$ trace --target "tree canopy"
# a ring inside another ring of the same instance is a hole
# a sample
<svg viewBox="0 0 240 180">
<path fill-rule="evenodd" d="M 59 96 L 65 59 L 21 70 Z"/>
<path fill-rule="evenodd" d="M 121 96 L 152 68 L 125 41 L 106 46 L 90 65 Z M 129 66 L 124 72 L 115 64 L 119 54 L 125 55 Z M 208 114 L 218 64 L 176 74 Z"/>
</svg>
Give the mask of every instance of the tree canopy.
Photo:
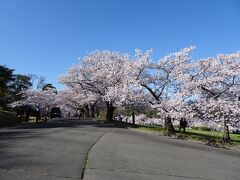
<svg viewBox="0 0 240 180">
<path fill-rule="evenodd" d="M 42 108 L 53 106 L 59 106 L 69 112 L 73 109 L 77 111 L 81 111 L 85 109 L 89 115 L 89 109 L 94 110 L 98 104 L 105 105 L 107 110 L 106 117 L 106 121 L 112 121 L 114 112 L 117 107 L 129 107 L 133 108 L 139 105 L 145 106 L 146 104 L 157 110 L 160 117 L 165 120 L 166 128 L 170 131 L 174 131 L 171 120 L 184 118 L 199 121 L 219 123 L 223 124 L 225 135 L 228 134 L 228 126 L 240 128 L 239 115 L 238 110 L 240 106 L 240 52 L 229 54 L 221 54 L 213 57 L 202 59 L 193 59 L 191 55 L 195 47 L 191 46 L 169 54 L 157 60 L 153 60 L 152 55 L 152 49 L 144 52 L 136 48 L 135 56 L 132 56 L 109 50 L 95 51 L 80 59 L 79 63 L 70 68 L 67 73 L 63 75 L 59 78 L 59 82 L 65 85 L 65 89 L 52 93 L 54 88 L 51 84 L 46 84 L 43 78 L 40 79 L 42 90 L 35 90 L 25 91 L 25 99 L 21 102 Z M 28 87 L 30 79 L 19 76 L 22 81 L 22 86 L 15 84 L 18 89 L 25 89 L 19 87 Z M 11 78 L 12 70 L 2 67 L 5 73 L 5 83 Z M 229 136 L 225 136 L 225 140 L 229 140 Z"/>
</svg>

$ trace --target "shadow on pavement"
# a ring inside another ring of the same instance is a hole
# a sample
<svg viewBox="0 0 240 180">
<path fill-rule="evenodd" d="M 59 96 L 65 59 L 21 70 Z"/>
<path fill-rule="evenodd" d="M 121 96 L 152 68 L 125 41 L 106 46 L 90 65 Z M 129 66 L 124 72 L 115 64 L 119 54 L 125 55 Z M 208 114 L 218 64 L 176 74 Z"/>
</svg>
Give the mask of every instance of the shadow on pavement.
<svg viewBox="0 0 240 180">
<path fill-rule="evenodd" d="M 24 124 L 16 126 L 8 127 L 10 129 L 26 129 L 45 128 L 80 128 L 86 126 L 91 126 L 101 128 L 126 128 L 129 126 L 119 124 L 117 123 L 99 123 L 95 121 L 91 120 L 88 120 L 73 118 L 69 119 L 52 119 L 48 121 L 44 122 L 41 122 L 37 124 Z"/>
</svg>

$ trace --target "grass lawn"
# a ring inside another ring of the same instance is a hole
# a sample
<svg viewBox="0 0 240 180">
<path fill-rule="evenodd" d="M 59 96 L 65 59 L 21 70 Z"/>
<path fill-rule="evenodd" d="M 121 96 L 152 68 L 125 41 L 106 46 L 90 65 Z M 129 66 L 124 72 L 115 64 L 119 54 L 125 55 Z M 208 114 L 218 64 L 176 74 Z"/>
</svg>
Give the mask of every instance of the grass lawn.
<svg viewBox="0 0 240 180">
<path fill-rule="evenodd" d="M 201 130 L 191 129 L 186 129 L 186 133 L 184 134 L 182 134 L 177 132 L 175 135 L 177 138 L 184 139 L 188 139 L 192 140 L 201 141 L 211 145 L 217 145 L 215 146 L 221 145 L 219 146 L 223 145 L 222 138 L 223 136 L 223 134 L 221 132 Z M 134 128 L 134 129 L 146 131 L 151 132 L 156 132 L 162 134 L 166 133 L 165 132 L 164 127 L 160 126 L 156 126 L 140 125 L 133 125 L 129 123 L 124 122 L 114 121 L 113 124 L 118 127 L 130 128 Z M 223 144 L 227 146 L 239 146 L 240 148 L 240 134 L 230 134 L 231 139 L 231 143 L 229 144 Z M 174 129 L 178 130 L 177 128 Z"/>
<path fill-rule="evenodd" d="M 191 139 L 193 140 L 202 141 L 207 143 L 218 144 L 222 144 L 222 141 L 223 133 L 214 131 L 210 131 L 191 129 L 186 129 L 186 133 L 185 134 L 181 134 L 177 132 L 176 135 L 179 138 Z M 158 132 L 162 134 L 164 134 L 164 129 L 163 127 L 149 126 L 145 126 L 139 125 L 141 126 L 136 126 L 136 128 L 142 130 L 147 131 Z M 240 146 L 240 134 L 230 134 L 231 140 L 231 144 L 225 144 L 228 145 L 234 145 Z"/>
<path fill-rule="evenodd" d="M 164 127 L 160 126 L 153 126 L 141 125 L 137 125 L 136 127 L 137 129 L 147 131 L 158 132 L 162 134 L 164 134 L 165 130 Z"/>
<path fill-rule="evenodd" d="M 34 117 L 30 116 L 29 119 L 29 123 L 36 123 L 36 117 Z"/>
<path fill-rule="evenodd" d="M 223 134 L 222 132 L 210 131 L 199 130 L 191 129 L 187 129 L 185 133 L 193 139 L 200 140 L 213 140 L 219 142 L 222 140 Z M 230 135 L 232 142 L 233 145 L 240 145 L 240 134 L 230 134 Z"/>
</svg>

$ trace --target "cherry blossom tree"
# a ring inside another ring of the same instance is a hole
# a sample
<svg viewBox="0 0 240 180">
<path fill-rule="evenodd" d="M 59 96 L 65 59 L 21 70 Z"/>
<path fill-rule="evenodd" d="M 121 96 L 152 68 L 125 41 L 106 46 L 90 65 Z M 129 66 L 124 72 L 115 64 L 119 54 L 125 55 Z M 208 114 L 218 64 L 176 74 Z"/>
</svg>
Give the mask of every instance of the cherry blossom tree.
<svg viewBox="0 0 240 180">
<path fill-rule="evenodd" d="M 186 48 L 174 53 L 172 53 L 160 59 L 156 62 L 151 59 L 151 50 L 145 52 L 145 53 L 140 50 L 136 50 L 136 56 L 134 64 L 135 69 L 136 81 L 138 83 L 147 90 L 152 97 L 149 101 L 153 106 L 158 108 L 161 114 L 161 115 L 165 116 L 165 122 L 166 130 L 170 133 L 175 132 L 171 119 L 176 118 L 181 114 L 181 110 L 186 106 L 186 101 L 189 97 L 182 84 L 189 78 L 188 72 L 190 72 L 192 68 L 190 54 L 195 47 L 191 46 L 193 47 Z"/>
<path fill-rule="evenodd" d="M 10 106 L 14 108 L 15 107 L 27 106 L 32 108 L 38 111 L 40 111 L 44 114 L 48 114 L 52 107 L 56 106 L 56 101 L 55 103 L 56 97 L 56 91 L 54 90 L 42 91 L 44 90 L 28 90 L 22 92 L 23 100 L 13 102 Z"/>
<path fill-rule="evenodd" d="M 240 103 L 239 99 L 240 95 L 239 89 L 240 85 L 240 52 L 230 54 L 222 54 L 215 57 L 208 58 L 200 60 L 195 63 L 196 71 L 195 76 L 193 76 L 192 80 L 187 83 L 191 90 L 192 96 L 195 98 L 198 115 L 202 116 L 205 121 L 212 121 L 223 124 L 224 129 L 223 138 L 224 141 L 230 141 L 229 130 L 229 125 L 236 127 L 240 127 L 239 122 L 239 113 L 238 111 Z"/>
<path fill-rule="evenodd" d="M 91 92 L 87 91 L 79 90 L 65 89 L 64 90 L 58 91 L 58 93 L 56 98 L 56 102 L 61 109 L 62 110 L 66 113 L 71 112 L 78 112 L 85 109 L 86 112 L 85 113 L 87 117 L 94 117 L 95 113 L 94 110 L 95 106 L 98 101 L 99 100 L 97 96 Z M 89 112 L 90 110 L 91 112 L 91 113 Z"/>
<path fill-rule="evenodd" d="M 60 82 L 67 86 L 68 88 L 78 92 L 83 91 L 87 93 L 91 93 L 95 95 L 95 97 L 99 98 L 106 104 L 107 110 L 106 121 L 113 121 L 113 113 L 116 107 L 124 104 L 129 97 L 130 93 L 129 85 L 131 84 L 131 79 L 129 75 L 131 73 L 131 69 L 129 57 L 126 55 L 111 51 L 95 51 L 84 57 L 80 59 L 80 63 L 72 67 L 67 74 L 60 77 Z"/>
</svg>

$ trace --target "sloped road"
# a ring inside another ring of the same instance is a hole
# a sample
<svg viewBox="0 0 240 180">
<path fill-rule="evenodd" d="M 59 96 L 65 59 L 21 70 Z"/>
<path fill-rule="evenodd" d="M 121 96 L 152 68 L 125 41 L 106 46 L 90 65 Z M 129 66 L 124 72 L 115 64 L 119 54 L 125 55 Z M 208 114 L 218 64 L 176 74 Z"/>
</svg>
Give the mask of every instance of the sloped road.
<svg viewBox="0 0 240 180">
<path fill-rule="evenodd" d="M 204 180 L 208 180 L 212 179 L 219 180 L 236 180 L 240 179 L 240 152 L 230 150 L 226 150 L 186 141 L 182 140 L 172 139 L 168 137 L 153 135 L 148 135 L 144 133 L 121 130 L 121 132 L 110 132 L 104 135 L 91 150 L 88 159 L 89 160 L 85 177 L 86 180 L 143 180 L 177 180 L 181 179 Z"/>
<path fill-rule="evenodd" d="M 168 180 L 183 179 L 197 179 L 238 180 L 240 177 L 240 153 L 237 151 L 220 149 L 186 141 L 177 140 L 162 136 L 148 134 L 121 128 L 116 128 L 109 126 L 102 126 L 90 121 L 69 119 L 63 120 L 54 120 L 44 124 L 32 126 L 27 125 L 9 128 L 0 128 L 0 179 L 9 180 L 21 179 L 25 180 L 36 180 L 75 179 L 81 179 L 82 173 L 85 166 L 84 175 L 84 180 L 128 180 L 126 179 L 135 180 L 147 179 L 151 180 L 164 179 Z"/>
<path fill-rule="evenodd" d="M 24 125 L 26 126 L 19 126 L 16 128 L 4 128 L 0 129 L 0 179 L 5 180 L 12 180 L 16 179 L 29 180 L 37 180 L 74 179 L 80 179 L 82 170 L 87 153 L 90 147 L 101 135 L 105 129 L 101 128 L 97 128 L 95 123 L 87 121 L 71 120 L 53 120 L 53 121 L 43 124 L 32 126 Z"/>
</svg>

